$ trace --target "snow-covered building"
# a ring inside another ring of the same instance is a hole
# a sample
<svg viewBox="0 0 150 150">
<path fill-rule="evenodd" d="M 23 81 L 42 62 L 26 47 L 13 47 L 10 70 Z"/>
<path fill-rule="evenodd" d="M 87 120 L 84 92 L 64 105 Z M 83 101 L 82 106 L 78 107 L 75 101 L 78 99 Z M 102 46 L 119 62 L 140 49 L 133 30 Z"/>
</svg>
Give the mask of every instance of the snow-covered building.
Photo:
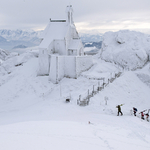
<svg viewBox="0 0 150 150">
<path fill-rule="evenodd" d="M 66 20 L 50 20 L 41 37 L 41 42 L 39 46 L 39 68 L 38 75 L 49 75 L 49 79 L 55 83 L 57 83 L 64 77 L 66 77 L 77 78 L 80 73 L 88 69 L 92 66 L 93 62 L 92 61 L 92 57 L 88 56 L 84 56 L 83 45 L 81 40 L 79 36 L 73 21 L 73 9 L 71 5 L 66 7 Z"/>
</svg>

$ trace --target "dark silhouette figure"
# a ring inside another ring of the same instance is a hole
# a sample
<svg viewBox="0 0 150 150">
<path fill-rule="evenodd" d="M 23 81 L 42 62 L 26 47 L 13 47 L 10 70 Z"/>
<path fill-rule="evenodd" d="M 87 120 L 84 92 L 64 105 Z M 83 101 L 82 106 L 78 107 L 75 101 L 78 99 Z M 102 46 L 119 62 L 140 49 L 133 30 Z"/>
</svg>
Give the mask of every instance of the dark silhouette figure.
<svg viewBox="0 0 150 150">
<path fill-rule="evenodd" d="M 144 111 L 143 111 L 138 114 L 141 114 L 141 119 L 145 120 L 144 119 Z"/>
<path fill-rule="evenodd" d="M 149 123 L 149 114 L 148 113 L 144 114 L 146 115 L 146 119 Z"/>
<path fill-rule="evenodd" d="M 136 116 L 137 108 L 133 107 L 134 116 Z"/>
<path fill-rule="evenodd" d="M 121 106 L 123 106 L 123 104 L 119 105 L 115 107 L 118 108 L 118 115 L 117 115 L 118 117 L 120 112 L 122 117 L 123 113 L 121 111 Z"/>
</svg>

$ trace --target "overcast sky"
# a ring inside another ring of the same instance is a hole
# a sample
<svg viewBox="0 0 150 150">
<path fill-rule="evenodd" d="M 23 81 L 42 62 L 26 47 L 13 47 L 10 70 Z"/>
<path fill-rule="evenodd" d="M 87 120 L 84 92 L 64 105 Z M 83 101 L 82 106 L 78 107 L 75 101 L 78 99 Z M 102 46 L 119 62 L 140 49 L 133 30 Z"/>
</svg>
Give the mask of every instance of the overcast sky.
<svg viewBox="0 0 150 150">
<path fill-rule="evenodd" d="M 56 19 L 65 19 L 66 15 L 65 10 L 67 5 L 72 5 L 74 10 L 74 22 L 79 32 L 98 32 L 103 33 L 107 31 L 114 31 L 124 29 L 137 30 L 150 33 L 150 0 L 0 0 L 0 29 L 29 29 L 40 30 L 44 29 L 49 21 L 49 18 Z"/>
</svg>

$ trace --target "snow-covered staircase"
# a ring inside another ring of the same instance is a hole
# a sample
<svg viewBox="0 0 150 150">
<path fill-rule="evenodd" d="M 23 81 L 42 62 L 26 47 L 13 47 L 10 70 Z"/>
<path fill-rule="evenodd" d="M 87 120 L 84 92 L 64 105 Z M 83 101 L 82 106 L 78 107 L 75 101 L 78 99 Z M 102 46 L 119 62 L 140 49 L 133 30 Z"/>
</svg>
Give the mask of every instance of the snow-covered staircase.
<svg viewBox="0 0 150 150">
<path fill-rule="evenodd" d="M 107 82 L 105 82 L 105 78 L 103 79 L 103 83 L 100 85 L 99 85 L 95 90 L 93 85 L 93 89 L 91 93 L 90 93 L 89 89 L 88 92 L 87 96 L 86 96 L 83 98 L 82 99 L 80 94 L 79 97 L 79 99 L 77 99 L 77 105 L 81 106 L 85 106 L 89 104 L 90 100 L 90 98 L 97 94 L 101 91 L 107 86 L 110 84 L 108 83 L 112 83 L 115 79 L 120 77 L 122 73 L 123 72 L 117 72 L 119 73 L 115 73 L 115 76 L 110 78 L 110 79 L 107 80 Z"/>
</svg>

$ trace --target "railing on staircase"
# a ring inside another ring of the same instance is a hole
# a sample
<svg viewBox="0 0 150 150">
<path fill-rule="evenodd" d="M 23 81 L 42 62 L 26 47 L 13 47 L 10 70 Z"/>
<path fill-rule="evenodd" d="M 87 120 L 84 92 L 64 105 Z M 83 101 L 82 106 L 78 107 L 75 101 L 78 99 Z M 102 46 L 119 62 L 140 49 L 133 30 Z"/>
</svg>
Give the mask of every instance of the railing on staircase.
<svg viewBox="0 0 150 150">
<path fill-rule="evenodd" d="M 85 93 L 87 94 L 79 95 L 79 99 L 77 99 L 77 105 L 82 106 L 84 106 L 89 105 L 90 99 L 91 97 L 95 97 L 93 96 L 95 95 L 101 91 L 107 86 L 110 84 L 108 83 L 111 83 L 117 78 L 121 76 L 122 72 L 118 72 L 120 73 L 115 73 L 113 77 L 111 73 L 111 78 L 109 79 L 105 79 L 105 78 L 98 80 L 98 85 L 97 87 L 93 85 L 93 87 L 90 91 L 89 88 L 87 92 Z"/>
</svg>

